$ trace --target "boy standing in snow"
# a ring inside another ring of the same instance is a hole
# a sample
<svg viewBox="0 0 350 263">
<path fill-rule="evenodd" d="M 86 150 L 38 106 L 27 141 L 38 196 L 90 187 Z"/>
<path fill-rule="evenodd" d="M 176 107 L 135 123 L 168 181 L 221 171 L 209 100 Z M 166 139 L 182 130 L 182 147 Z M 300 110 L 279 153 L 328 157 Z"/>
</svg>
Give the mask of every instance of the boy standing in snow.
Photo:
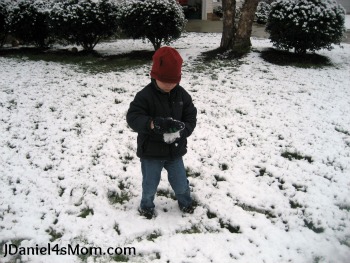
<svg viewBox="0 0 350 263">
<path fill-rule="evenodd" d="M 151 82 L 147 86 L 137 93 L 134 99 L 131 103 L 126 117 L 127 122 L 132 129 L 138 133 L 137 142 L 137 155 L 140 159 L 143 179 L 142 184 L 142 196 L 139 213 L 149 219 L 155 216 L 154 207 L 154 199 L 161 176 L 161 172 L 163 168 L 167 169 L 169 182 L 176 195 L 180 209 L 184 212 L 189 213 L 193 213 L 192 199 L 190 193 L 189 185 L 182 157 L 187 151 L 187 139 L 192 133 L 196 125 L 197 110 L 193 104 L 191 96 L 179 84 L 181 77 L 181 68 L 183 60 L 178 52 L 174 48 L 168 47 L 162 47 L 156 51 L 153 57 L 153 63 L 151 73 Z"/>
</svg>

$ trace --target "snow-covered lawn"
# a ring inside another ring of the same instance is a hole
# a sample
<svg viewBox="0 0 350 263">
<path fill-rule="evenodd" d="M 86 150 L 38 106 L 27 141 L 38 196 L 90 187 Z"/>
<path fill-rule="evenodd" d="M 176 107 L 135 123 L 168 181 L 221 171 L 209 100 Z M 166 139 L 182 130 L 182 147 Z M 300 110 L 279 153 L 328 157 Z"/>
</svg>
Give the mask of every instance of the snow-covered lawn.
<svg viewBox="0 0 350 263">
<path fill-rule="evenodd" d="M 189 139 L 188 153 L 184 158 L 194 196 L 199 204 L 193 215 L 180 213 L 164 172 L 156 202 L 158 216 L 150 221 L 141 217 L 137 213 L 141 190 L 141 177 L 139 160 L 136 156 L 136 134 L 127 127 L 125 116 L 128 107 L 136 92 L 148 83 L 151 63 L 121 71 L 88 74 L 77 66 L 18 58 L 0 58 L 0 242 L 3 247 L 12 243 L 25 248 L 55 246 L 62 248 L 78 244 L 82 247 L 135 247 L 136 255 L 127 255 L 129 262 L 245 262 L 331 262 L 342 263 L 349 262 L 350 250 L 350 44 L 319 53 L 330 58 L 333 65 L 321 68 L 302 68 L 274 65 L 264 61 L 258 52 L 272 46 L 268 40 L 253 39 L 254 52 L 237 62 L 213 63 L 203 66 L 198 58 L 200 52 L 217 48 L 222 34 L 188 33 L 174 44 L 185 60 L 181 84 L 190 92 L 198 109 L 198 124 L 193 135 Z M 126 259 L 122 257 L 57 255 L 51 251 L 51 255 L 41 256 L 30 255 L 1 257 L 0 262 L 37 262 L 110 262 Z M 139 41 L 122 40 L 98 45 L 95 50 L 104 54 L 113 54 L 135 50 L 151 49 L 151 45 Z"/>
</svg>

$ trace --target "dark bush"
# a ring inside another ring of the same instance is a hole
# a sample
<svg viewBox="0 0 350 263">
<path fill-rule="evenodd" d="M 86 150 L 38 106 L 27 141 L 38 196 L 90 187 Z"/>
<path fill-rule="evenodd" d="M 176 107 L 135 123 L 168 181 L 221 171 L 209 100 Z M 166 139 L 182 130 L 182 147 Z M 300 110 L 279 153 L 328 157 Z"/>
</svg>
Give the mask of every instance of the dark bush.
<svg viewBox="0 0 350 263">
<path fill-rule="evenodd" d="M 271 8 L 270 4 L 266 3 L 268 2 L 261 2 L 260 1 L 257 7 L 257 10 L 255 14 L 256 18 L 256 22 L 260 24 L 266 24 L 268 19 L 268 18 Z"/>
<path fill-rule="evenodd" d="M 345 29 L 344 25 L 345 15 L 345 9 L 334 0 L 278 0 L 271 4 L 271 8 L 266 29 L 270 34 L 270 39 L 275 47 L 285 50 L 294 49 L 294 53 L 306 53 L 308 50 L 313 52 L 323 48 L 332 49 L 332 44 L 340 44 Z"/>
<path fill-rule="evenodd" d="M 217 17 L 222 18 L 223 16 L 223 11 L 222 6 L 216 6 L 213 10 L 213 12 Z"/>
<path fill-rule="evenodd" d="M 2 47 L 4 43 L 8 33 L 9 29 L 9 25 L 8 21 L 9 17 L 8 10 L 8 6 L 9 2 L 7 1 L 1 1 L 0 4 L 0 47 Z"/>
<path fill-rule="evenodd" d="M 123 31 L 126 35 L 135 39 L 147 39 L 152 43 L 155 50 L 161 47 L 162 43 L 167 44 L 179 38 L 184 30 L 186 22 L 182 7 L 174 0 L 153 0 L 137 1 L 131 1 L 125 2 L 122 6 L 120 14 L 120 24 Z"/>
<path fill-rule="evenodd" d="M 62 44 L 72 44 L 81 45 L 86 50 L 91 51 L 100 40 L 109 38 L 116 34 L 118 29 L 117 14 L 117 6 L 112 1 L 106 0 L 95 1 L 89 0 L 69 0 L 67 1 L 60 1 L 54 5 L 51 11 L 51 26 L 54 34 Z"/>
<path fill-rule="evenodd" d="M 49 45 L 50 40 L 50 36 L 48 24 L 48 19 L 49 15 L 48 8 L 47 4 L 43 1 L 28 0 L 26 1 L 22 0 L 11 4 L 10 21 L 10 31 L 13 36 L 21 40 L 22 44 L 33 44 L 38 47 L 45 47 Z"/>
</svg>

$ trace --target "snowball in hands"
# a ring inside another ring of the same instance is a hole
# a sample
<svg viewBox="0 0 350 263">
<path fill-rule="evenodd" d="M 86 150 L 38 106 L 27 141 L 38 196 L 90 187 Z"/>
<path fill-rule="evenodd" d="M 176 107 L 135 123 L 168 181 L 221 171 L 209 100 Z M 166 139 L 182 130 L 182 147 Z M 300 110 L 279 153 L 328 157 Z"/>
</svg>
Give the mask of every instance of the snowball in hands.
<svg viewBox="0 0 350 263">
<path fill-rule="evenodd" d="M 179 138 L 181 137 L 180 132 L 181 131 L 178 131 L 174 133 L 165 133 L 163 134 L 163 138 L 166 143 L 170 144 L 174 142 Z"/>
</svg>

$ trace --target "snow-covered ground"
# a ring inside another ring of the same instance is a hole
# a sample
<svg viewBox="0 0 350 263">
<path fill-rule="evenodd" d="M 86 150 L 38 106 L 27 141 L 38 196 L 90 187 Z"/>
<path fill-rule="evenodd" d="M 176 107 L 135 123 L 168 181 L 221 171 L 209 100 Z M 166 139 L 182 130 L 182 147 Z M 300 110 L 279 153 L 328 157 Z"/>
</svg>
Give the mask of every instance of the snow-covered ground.
<svg viewBox="0 0 350 263">
<path fill-rule="evenodd" d="M 181 84 L 190 92 L 198 109 L 198 125 L 189 140 L 188 153 L 184 158 L 193 194 L 199 204 L 193 215 L 182 214 L 171 196 L 172 192 L 164 173 L 156 200 L 158 216 L 150 221 L 141 217 L 137 213 L 141 190 L 141 177 L 139 161 L 136 155 L 136 134 L 127 127 L 124 116 L 135 93 L 148 83 L 151 63 L 130 69 L 106 73 L 85 73 L 76 66 L 59 63 L 0 57 L 0 242 L 4 247 L 12 243 L 22 247 L 47 247 L 49 243 L 65 249 L 69 244 L 87 247 L 135 247 L 136 255 L 128 256 L 130 262 L 268 262 L 331 262 L 342 263 L 349 262 L 350 250 L 350 45 L 346 44 L 331 51 L 318 52 L 332 59 L 333 66 L 319 68 L 300 68 L 274 65 L 264 61 L 258 52 L 272 46 L 268 40 L 253 39 L 254 52 L 236 62 L 203 66 L 197 59 L 200 52 L 218 47 L 222 34 L 188 33 L 172 45 L 180 51 L 185 61 Z M 83 258 L 70 255 L 55 255 L 43 256 L 22 255 L 19 262 L 111 262 L 118 259 L 106 255 Z M 98 45 L 95 50 L 104 54 L 113 54 L 135 50 L 151 49 L 151 45 L 141 41 L 122 40 Z M 14 262 L 15 256 L 1 257 L 0 262 Z"/>
</svg>

